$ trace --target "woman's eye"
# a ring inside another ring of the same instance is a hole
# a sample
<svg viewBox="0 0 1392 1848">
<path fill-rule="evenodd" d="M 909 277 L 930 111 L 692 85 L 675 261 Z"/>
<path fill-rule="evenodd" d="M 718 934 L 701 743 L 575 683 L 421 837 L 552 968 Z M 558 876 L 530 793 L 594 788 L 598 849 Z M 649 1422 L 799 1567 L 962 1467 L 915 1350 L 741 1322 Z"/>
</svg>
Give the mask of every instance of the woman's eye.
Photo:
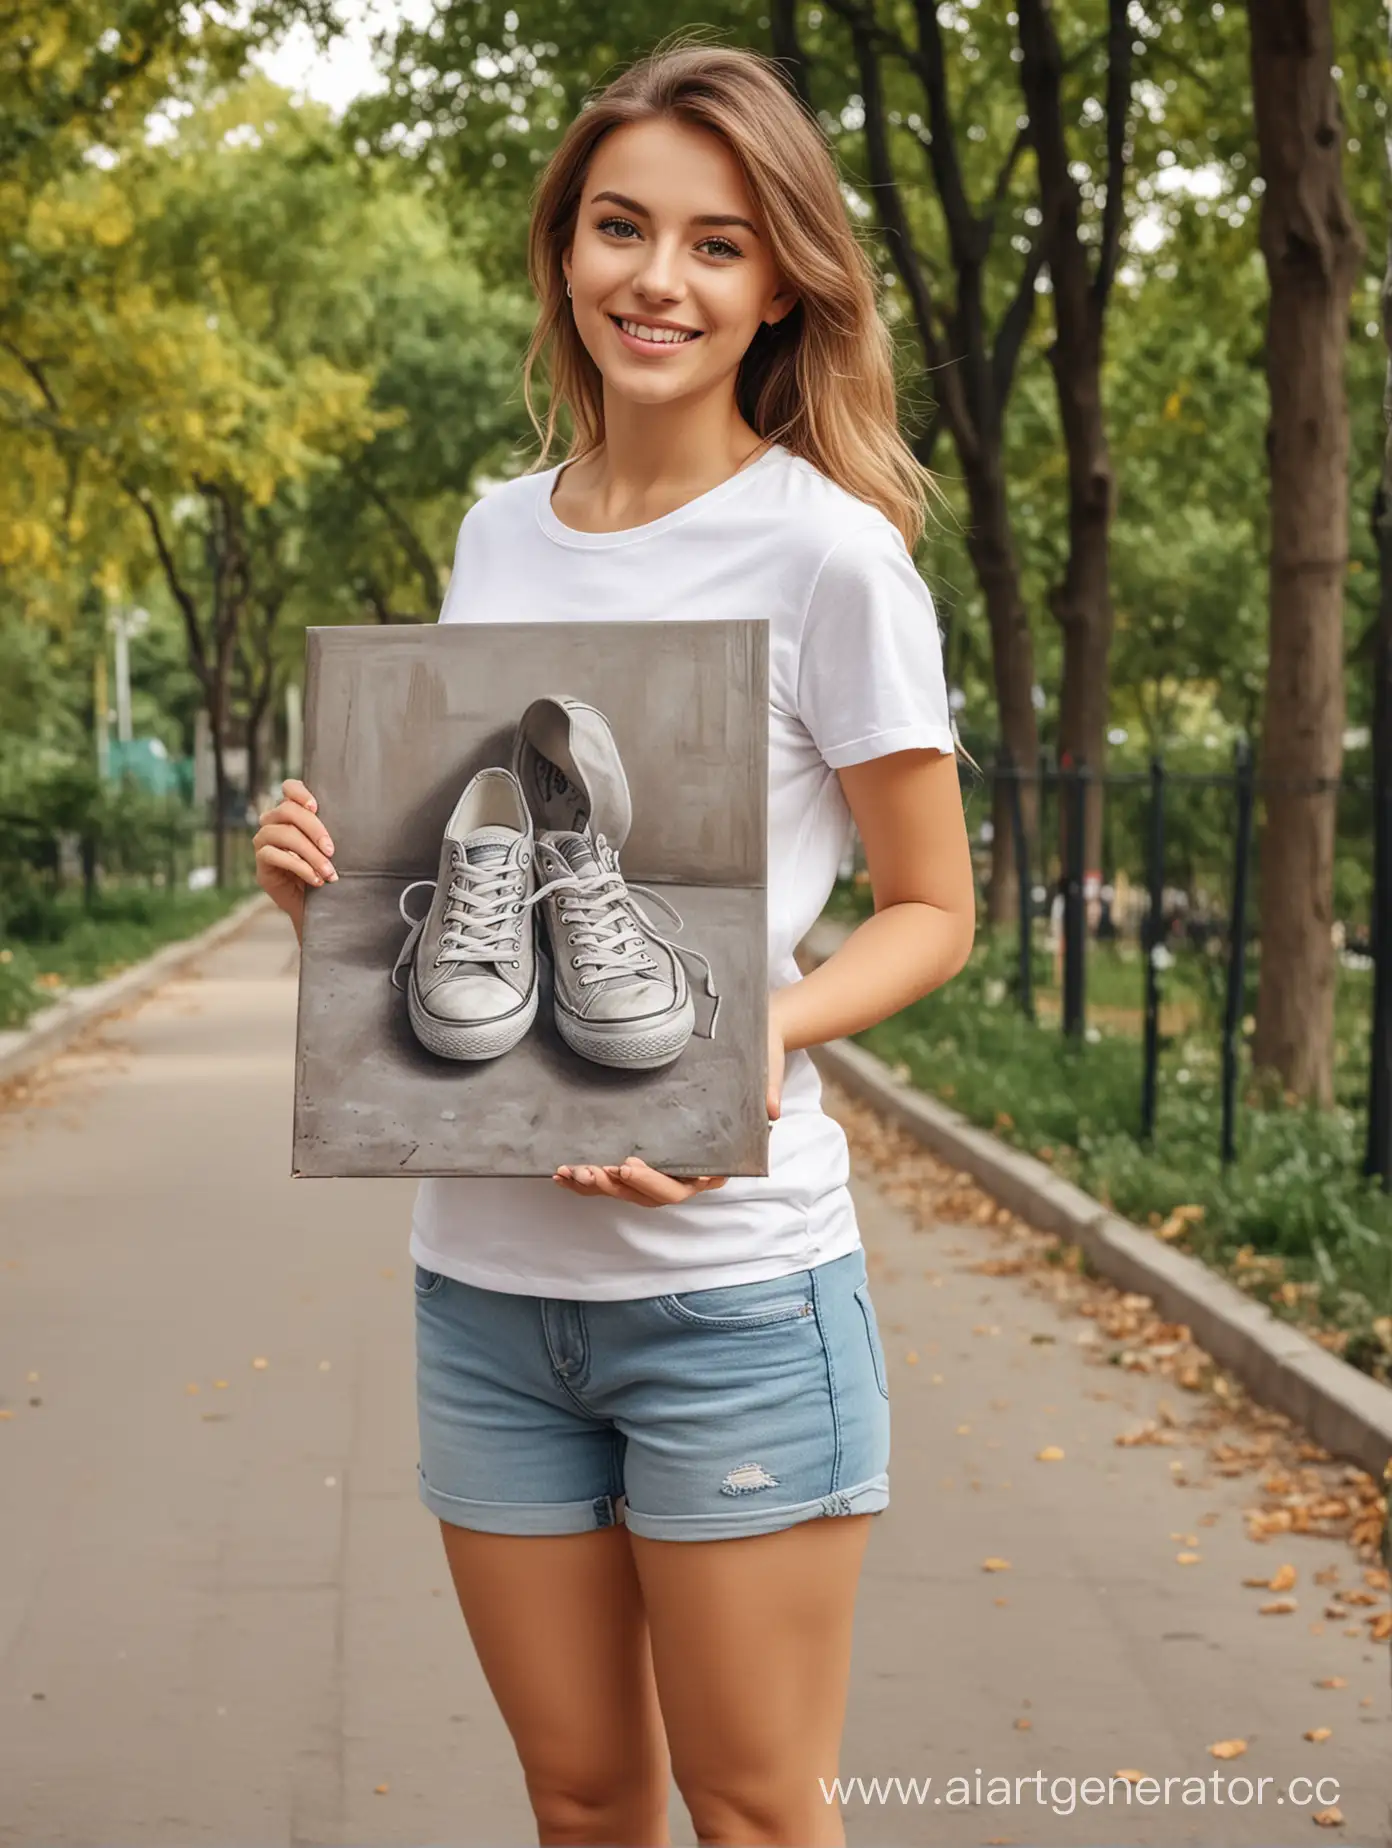
<svg viewBox="0 0 1392 1848">
<path fill-rule="evenodd" d="M 742 253 L 739 248 L 729 239 L 722 237 L 714 237 L 703 241 L 702 248 L 714 245 L 722 247 L 713 253 L 721 257 L 739 257 Z"/>
<path fill-rule="evenodd" d="M 636 232 L 637 227 L 630 221 L 620 218 L 608 218 L 600 222 L 599 229 L 602 231 L 618 233 L 620 229 Z"/>
</svg>

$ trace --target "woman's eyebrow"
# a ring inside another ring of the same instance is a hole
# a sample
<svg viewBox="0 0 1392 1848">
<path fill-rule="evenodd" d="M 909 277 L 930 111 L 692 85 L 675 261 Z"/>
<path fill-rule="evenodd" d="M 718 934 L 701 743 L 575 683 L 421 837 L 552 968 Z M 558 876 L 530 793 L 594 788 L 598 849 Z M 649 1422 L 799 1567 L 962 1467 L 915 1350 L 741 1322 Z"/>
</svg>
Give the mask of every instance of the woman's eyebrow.
<svg viewBox="0 0 1392 1848">
<path fill-rule="evenodd" d="M 759 235 L 755 226 L 745 218 L 732 214 L 702 214 L 694 217 L 691 221 L 694 225 L 711 226 L 741 226 L 755 236 Z M 605 190 L 594 194 L 590 203 L 596 204 L 602 201 L 611 202 L 639 216 L 651 217 L 649 210 L 637 201 L 616 192 Z"/>
</svg>

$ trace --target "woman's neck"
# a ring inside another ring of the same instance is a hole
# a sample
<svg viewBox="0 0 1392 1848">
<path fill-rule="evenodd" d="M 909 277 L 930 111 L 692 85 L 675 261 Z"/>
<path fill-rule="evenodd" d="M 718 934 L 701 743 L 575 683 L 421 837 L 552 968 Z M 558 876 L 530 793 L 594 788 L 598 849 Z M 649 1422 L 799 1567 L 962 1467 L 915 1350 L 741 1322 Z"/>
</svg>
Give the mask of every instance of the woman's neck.
<svg viewBox="0 0 1392 1848">
<path fill-rule="evenodd" d="M 728 397 L 707 402 L 686 400 L 673 406 L 636 405 L 605 391 L 605 441 L 595 452 L 565 469 L 555 495 L 557 507 L 579 515 L 591 530 L 617 530 L 657 519 L 730 477 L 765 447 Z"/>
</svg>

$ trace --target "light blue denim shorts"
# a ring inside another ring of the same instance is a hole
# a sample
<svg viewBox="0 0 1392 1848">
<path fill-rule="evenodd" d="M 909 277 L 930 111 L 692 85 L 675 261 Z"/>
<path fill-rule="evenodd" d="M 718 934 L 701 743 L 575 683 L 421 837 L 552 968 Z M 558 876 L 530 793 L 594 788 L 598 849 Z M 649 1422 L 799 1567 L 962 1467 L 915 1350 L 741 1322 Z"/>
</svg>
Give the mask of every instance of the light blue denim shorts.
<svg viewBox="0 0 1392 1848">
<path fill-rule="evenodd" d="M 888 1504 L 889 1406 L 883 1353 L 861 1248 L 825 1264 L 763 1281 L 622 1301 L 571 1301 L 492 1291 L 415 1267 L 421 1500 L 447 1523 L 486 1532 L 522 1535 L 579 1533 L 624 1522 L 638 1535 L 657 1539 L 704 1540 L 768 1533 L 814 1518 L 881 1511 Z"/>
</svg>

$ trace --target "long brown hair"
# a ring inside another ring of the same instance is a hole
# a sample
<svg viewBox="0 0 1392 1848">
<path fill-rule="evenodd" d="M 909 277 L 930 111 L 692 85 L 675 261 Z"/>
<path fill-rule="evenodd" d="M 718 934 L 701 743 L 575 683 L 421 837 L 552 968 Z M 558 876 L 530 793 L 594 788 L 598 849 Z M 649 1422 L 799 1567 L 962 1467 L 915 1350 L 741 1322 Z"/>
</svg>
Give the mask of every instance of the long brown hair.
<svg viewBox="0 0 1392 1848">
<path fill-rule="evenodd" d="M 682 37 L 658 47 L 603 88 L 576 117 L 544 170 L 534 193 L 529 240 L 529 274 L 541 308 L 522 368 L 525 403 L 541 441 L 540 468 L 550 453 L 563 407 L 574 425 L 568 459 L 586 454 L 604 441 L 602 381 L 568 309 L 561 260 L 573 236 L 585 175 L 600 139 L 617 126 L 660 117 L 673 118 L 718 133 L 736 156 L 768 230 L 775 265 L 798 292 L 798 304 L 773 327 L 760 327 L 740 366 L 736 388 L 740 412 L 761 437 L 780 442 L 857 498 L 879 508 L 900 532 L 912 554 L 923 534 L 925 499 L 937 489 L 904 440 L 897 424 L 891 338 L 877 311 L 873 268 L 848 219 L 830 149 L 818 127 L 772 61 L 752 51 Z M 545 359 L 551 389 L 544 418 L 537 416 L 532 389 L 534 370 Z"/>
</svg>

